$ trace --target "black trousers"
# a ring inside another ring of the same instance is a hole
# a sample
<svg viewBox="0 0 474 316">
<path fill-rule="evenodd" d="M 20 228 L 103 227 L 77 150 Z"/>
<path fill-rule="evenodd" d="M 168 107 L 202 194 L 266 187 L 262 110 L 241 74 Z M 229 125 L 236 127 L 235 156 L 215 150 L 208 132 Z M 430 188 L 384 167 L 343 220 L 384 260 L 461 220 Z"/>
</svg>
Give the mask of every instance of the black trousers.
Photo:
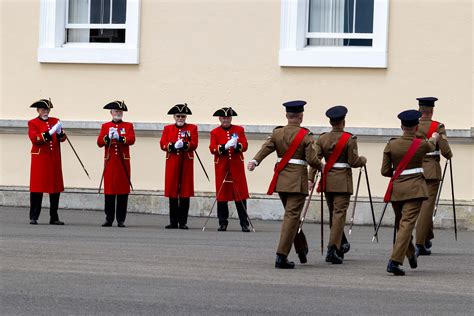
<svg viewBox="0 0 474 316">
<path fill-rule="evenodd" d="M 30 192 L 30 220 L 38 220 L 39 216 L 40 216 L 43 196 L 43 192 Z M 49 193 L 50 205 L 50 221 L 59 221 L 58 213 L 58 209 L 59 203 L 60 193 Z"/>
<path fill-rule="evenodd" d="M 105 194 L 105 207 L 106 221 L 112 224 L 116 215 L 117 222 L 125 222 L 127 210 L 128 198 L 128 194 L 113 195 L 109 195 Z"/>
<path fill-rule="evenodd" d="M 169 208 L 170 224 L 173 225 L 183 225 L 187 224 L 187 221 L 190 203 L 190 198 L 178 197 L 180 198 L 169 198 Z"/>
<path fill-rule="evenodd" d="M 227 201 L 219 202 L 218 200 L 217 205 L 217 214 L 219 221 L 219 225 L 223 225 L 227 226 L 228 224 L 229 210 Z M 240 224 L 242 227 L 247 226 L 249 226 L 248 218 L 247 213 L 246 200 L 243 200 L 239 201 L 235 201 L 235 203 L 239 219 L 240 219 Z"/>
</svg>

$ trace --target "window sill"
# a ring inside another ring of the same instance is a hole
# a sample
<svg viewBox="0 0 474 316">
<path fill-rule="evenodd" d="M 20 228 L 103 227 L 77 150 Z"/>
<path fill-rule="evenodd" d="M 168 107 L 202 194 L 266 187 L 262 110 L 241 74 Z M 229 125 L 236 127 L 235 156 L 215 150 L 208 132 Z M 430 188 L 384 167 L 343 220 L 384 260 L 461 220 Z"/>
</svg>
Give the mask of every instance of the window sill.
<svg viewBox="0 0 474 316">
<path fill-rule="evenodd" d="M 123 47 L 116 47 L 121 44 L 103 45 L 79 45 L 75 44 L 71 45 L 67 44 L 62 47 L 50 48 L 38 48 L 38 61 L 41 63 L 78 63 L 101 64 L 139 64 L 139 52 L 137 48 Z"/>
<path fill-rule="evenodd" d="M 301 50 L 281 49 L 279 53 L 279 65 L 283 67 L 339 67 L 362 68 L 387 68 L 387 55 L 386 51 L 377 51 L 372 48 L 354 47 L 317 47 L 319 48 L 309 47 Z"/>
</svg>

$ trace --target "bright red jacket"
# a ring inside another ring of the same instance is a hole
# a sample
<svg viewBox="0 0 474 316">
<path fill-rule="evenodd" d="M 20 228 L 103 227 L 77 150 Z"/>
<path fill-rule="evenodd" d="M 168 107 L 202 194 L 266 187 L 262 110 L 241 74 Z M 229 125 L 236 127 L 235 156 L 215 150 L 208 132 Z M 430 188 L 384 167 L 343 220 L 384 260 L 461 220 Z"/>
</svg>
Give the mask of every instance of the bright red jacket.
<svg viewBox="0 0 474 316">
<path fill-rule="evenodd" d="M 214 129 L 210 133 L 210 152 L 214 155 L 215 171 L 215 175 L 216 195 L 220 189 L 220 193 L 217 197 L 217 201 L 237 201 L 249 198 L 248 190 L 245 173 L 244 158 L 243 153 L 248 149 L 248 144 L 243 127 L 234 125 L 231 125 L 229 129 L 225 129 L 220 126 Z M 238 138 L 238 144 L 236 148 L 232 147 L 226 150 L 224 145 L 230 140 L 233 134 L 237 134 Z M 223 183 L 225 176 L 228 182 Z"/>
<path fill-rule="evenodd" d="M 135 143 L 135 136 L 133 124 L 124 121 L 116 122 L 111 121 L 103 124 L 97 140 L 98 147 L 105 147 L 104 152 L 104 162 L 105 166 L 104 183 L 104 194 L 114 195 L 119 194 L 128 194 L 130 191 L 130 185 L 128 177 L 131 177 L 130 160 L 130 151 L 129 147 Z M 119 136 L 119 140 L 112 140 L 110 147 L 110 152 L 108 152 L 110 141 L 108 135 L 110 126 L 117 128 Z M 120 153 L 122 154 L 123 162 L 120 157 Z M 127 172 L 124 171 L 126 167 Z"/>
<path fill-rule="evenodd" d="M 198 146 L 198 133 L 197 126 L 192 124 L 186 124 L 182 127 L 179 127 L 175 124 L 165 126 L 160 141 L 160 146 L 162 150 L 166 152 L 165 181 L 165 190 L 164 195 L 171 198 L 184 197 L 189 197 L 194 196 L 194 173 L 193 169 L 194 161 L 194 151 Z M 177 150 L 174 146 L 179 137 L 185 142 L 183 148 Z"/>
<path fill-rule="evenodd" d="M 30 192 L 58 193 L 64 191 L 62 171 L 60 143 L 66 140 L 66 136 L 63 131 L 60 135 L 55 133 L 50 136 L 48 131 L 60 120 L 58 118 L 50 117 L 45 121 L 38 117 L 28 122 L 28 134 L 32 143 L 31 156 L 30 185 Z"/>
</svg>

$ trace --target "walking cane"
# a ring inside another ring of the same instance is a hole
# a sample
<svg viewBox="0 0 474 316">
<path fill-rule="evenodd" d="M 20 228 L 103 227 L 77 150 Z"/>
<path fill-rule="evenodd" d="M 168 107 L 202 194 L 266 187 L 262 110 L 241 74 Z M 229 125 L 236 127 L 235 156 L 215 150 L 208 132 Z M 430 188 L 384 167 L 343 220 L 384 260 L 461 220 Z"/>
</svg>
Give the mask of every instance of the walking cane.
<svg viewBox="0 0 474 316">
<path fill-rule="evenodd" d="M 389 203 L 390 202 L 386 202 L 381 215 L 377 226 L 375 230 L 375 232 L 373 236 L 372 241 L 373 243 L 378 237 L 378 232 L 380 228 L 382 221 L 383 218 L 386 210 Z"/>
<path fill-rule="evenodd" d="M 101 178 L 98 190 L 98 195 L 100 195 L 100 193 L 102 185 L 104 178 L 105 172 L 108 162 L 110 159 L 110 150 L 112 142 L 111 140 L 108 145 L 107 151 L 106 160 L 104 164 L 104 166 Z"/>
<path fill-rule="evenodd" d="M 453 176 L 452 165 L 452 161 L 453 160 L 449 159 L 450 170 L 451 186 L 452 201 L 453 209 L 454 228 L 455 232 L 455 239 L 457 242 L 457 224 L 456 215 L 455 204 L 454 189 Z"/>
<path fill-rule="evenodd" d="M 445 166 L 444 167 L 441 181 L 438 188 L 438 192 L 437 193 L 435 206 L 433 214 L 433 221 L 435 217 L 436 216 L 439 203 L 440 196 L 441 194 L 442 188 L 444 181 L 447 168 L 447 167 L 449 160 L 446 160 Z"/>
<path fill-rule="evenodd" d="M 316 182 L 319 172 L 320 171 L 317 171 L 313 180 L 313 186 L 311 190 L 305 206 L 303 212 L 302 216 L 300 220 L 298 231 L 298 235 L 301 232 L 309 206 L 310 203 L 313 195 L 314 190 L 316 186 Z"/>
<path fill-rule="evenodd" d="M 119 145 L 117 145 L 118 150 L 121 160 L 122 165 L 124 169 L 124 171 L 126 175 L 130 186 L 132 191 L 134 191 L 130 176 L 129 175 L 129 174 L 126 167 L 122 153 L 122 152 Z"/>
<path fill-rule="evenodd" d="M 357 182 L 356 192 L 354 200 L 353 208 L 351 217 L 349 231 L 349 235 L 351 235 L 351 233 L 354 221 L 356 207 L 358 196 L 360 184 L 361 176 L 362 172 L 362 168 L 360 168 Z"/>
<path fill-rule="evenodd" d="M 224 184 L 226 181 L 227 176 L 229 173 L 229 171 L 228 170 L 216 195 L 216 197 L 214 201 L 210 211 L 204 224 L 202 228 L 202 231 L 204 231 L 209 220 L 213 210 L 217 202 L 217 198 L 219 195 L 222 189 Z"/>
<path fill-rule="evenodd" d="M 70 146 L 78 160 L 84 171 L 89 179 L 90 179 L 89 173 L 87 171 L 79 156 L 76 151 L 70 140 L 68 136 L 66 136 L 66 140 L 67 140 Z"/>
<path fill-rule="evenodd" d="M 371 209 L 371 213 L 373 221 L 374 231 L 376 231 L 376 222 L 374 209 L 371 192 L 369 180 L 367 169 L 366 165 L 364 165 L 364 168 L 366 180 L 368 192 L 370 205 Z M 377 244 L 378 242 L 378 235 L 376 238 Z"/>
<path fill-rule="evenodd" d="M 248 220 L 253 232 L 256 232 L 250 218 L 248 214 L 246 205 L 244 204 L 242 200 L 239 192 L 236 188 L 234 183 L 232 180 L 233 187 L 238 196 L 238 198 L 241 202 L 243 207 L 246 214 L 247 220 Z"/>
</svg>

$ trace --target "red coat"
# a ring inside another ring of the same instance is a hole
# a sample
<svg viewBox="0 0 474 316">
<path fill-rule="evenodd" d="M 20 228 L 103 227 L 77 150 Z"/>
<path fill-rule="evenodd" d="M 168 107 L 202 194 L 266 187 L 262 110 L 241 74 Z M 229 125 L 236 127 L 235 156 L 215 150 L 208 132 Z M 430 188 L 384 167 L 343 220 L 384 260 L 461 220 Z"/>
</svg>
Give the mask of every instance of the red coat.
<svg viewBox="0 0 474 316">
<path fill-rule="evenodd" d="M 51 116 L 45 121 L 38 117 L 28 122 L 28 134 L 32 143 L 31 156 L 30 187 L 30 192 L 58 193 L 64 191 L 61 160 L 60 142 L 66 141 L 66 135 L 63 133 L 59 135 L 55 133 L 51 136 L 48 131 L 60 120 Z"/>
<path fill-rule="evenodd" d="M 165 181 L 165 190 L 164 195 L 171 198 L 184 197 L 189 197 L 194 196 L 194 177 L 193 179 L 194 151 L 198 145 L 198 133 L 197 126 L 192 124 L 186 124 L 180 128 L 173 124 L 165 126 L 160 141 L 160 146 L 162 150 L 166 152 Z M 179 138 L 183 139 L 184 147 L 178 150 L 174 149 L 174 144 Z"/>
<path fill-rule="evenodd" d="M 217 201 L 227 201 L 248 199 L 249 195 L 248 190 L 245 173 L 244 158 L 243 153 L 248 149 L 248 144 L 243 127 L 232 124 L 230 128 L 226 130 L 219 126 L 211 131 L 210 136 L 210 150 L 213 155 L 214 153 L 215 172 L 216 194 L 223 185 L 219 195 Z M 224 146 L 234 133 L 238 135 L 238 144 L 235 150 L 233 146 L 226 151 Z M 226 182 L 222 185 L 225 176 L 228 171 L 227 179 L 233 182 Z"/>
<path fill-rule="evenodd" d="M 130 162 L 130 154 L 129 147 L 135 143 L 135 136 L 133 124 L 131 123 L 121 121 L 116 123 L 112 121 L 103 124 L 97 140 L 98 147 L 105 147 L 104 153 L 104 163 L 106 163 L 104 178 L 104 193 L 112 195 L 121 194 L 128 194 L 130 191 L 130 186 L 127 174 L 131 177 Z M 118 128 L 119 140 L 113 140 L 110 149 L 110 159 L 108 159 L 108 145 L 110 141 L 108 137 L 109 129 L 111 127 Z M 121 150 L 127 171 L 126 174 L 119 154 Z"/>
</svg>

